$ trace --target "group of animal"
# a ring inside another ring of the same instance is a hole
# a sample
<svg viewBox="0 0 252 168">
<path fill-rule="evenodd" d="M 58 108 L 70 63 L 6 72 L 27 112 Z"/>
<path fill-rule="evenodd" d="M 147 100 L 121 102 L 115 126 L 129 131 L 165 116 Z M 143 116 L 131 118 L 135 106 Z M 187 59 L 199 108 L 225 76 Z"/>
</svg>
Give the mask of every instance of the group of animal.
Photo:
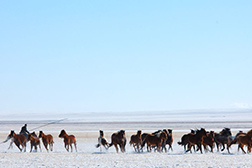
<svg viewBox="0 0 252 168">
<path fill-rule="evenodd" d="M 143 152 L 143 148 L 147 143 L 147 151 L 150 153 L 153 147 L 155 151 L 160 151 L 158 152 L 165 150 L 166 153 L 167 151 L 166 145 L 169 145 L 168 150 L 170 149 L 173 150 L 172 147 L 173 140 L 172 131 L 171 129 L 166 130 L 167 129 L 162 130 L 159 130 L 153 133 L 143 133 L 142 135 L 142 131 L 138 130 L 136 134 L 130 136 L 130 145 L 133 145 L 134 150 L 137 152 Z M 107 149 L 112 146 L 114 145 L 117 153 L 118 151 L 118 144 L 121 151 L 121 152 L 125 152 L 126 141 L 125 132 L 124 130 L 121 130 L 111 135 L 111 143 L 109 144 L 104 137 L 104 134 L 102 130 L 100 130 L 100 135 L 98 139 L 98 144 L 96 145 L 97 149 L 99 146 L 101 151 L 101 146 L 104 146 L 106 150 Z"/>
<path fill-rule="evenodd" d="M 195 152 L 196 151 L 200 150 L 201 154 L 202 152 L 202 147 L 203 145 L 205 152 L 209 151 L 208 146 L 210 147 L 210 152 L 213 152 L 214 144 L 216 144 L 217 151 L 219 151 L 219 149 L 222 145 L 222 147 L 221 151 L 224 151 L 226 146 L 228 153 L 230 153 L 230 152 L 229 148 L 234 144 L 238 144 L 238 152 L 240 148 L 244 153 L 246 153 L 243 147 L 246 145 L 249 153 L 251 152 L 252 144 L 252 129 L 246 133 L 240 131 L 233 139 L 230 128 L 225 128 L 221 131 L 219 133 L 215 133 L 214 131 L 207 132 L 205 129 L 201 128 L 200 130 L 191 130 L 191 132 L 182 136 L 181 141 L 177 144 L 184 146 L 185 153 L 186 152 L 192 152 L 191 148 L 193 147 Z M 196 145 L 197 149 L 194 149 Z"/>
<path fill-rule="evenodd" d="M 53 145 L 54 141 L 53 140 L 53 136 L 50 134 L 44 134 L 43 131 L 39 131 L 39 136 L 37 136 L 35 132 L 29 133 L 28 132 L 27 136 L 23 134 L 17 134 L 12 130 L 5 141 L 3 142 L 7 142 L 10 138 L 12 140 L 8 149 L 10 149 L 11 148 L 13 143 L 17 146 L 19 150 L 25 152 L 26 150 L 26 143 L 30 141 L 30 152 L 32 152 L 33 148 L 37 151 L 38 145 L 40 149 L 41 152 L 40 138 L 41 138 L 45 148 L 48 151 L 46 152 L 53 151 Z M 71 151 L 73 151 L 72 143 L 74 145 L 77 153 L 77 147 L 76 140 L 74 135 L 68 135 L 65 130 L 61 130 L 59 137 L 64 139 L 64 145 L 67 151 L 69 151 L 69 146 L 71 147 Z"/>
<path fill-rule="evenodd" d="M 200 150 L 203 154 L 202 147 L 203 146 L 206 152 L 209 151 L 208 146 L 210 147 L 210 152 L 213 152 L 214 144 L 216 144 L 217 152 L 222 145 L 221 151 L 225 150 L 225 144 L 229 154 L 230 152 L 229 148 L 234 144 L 238 144 L 238 152 L 240 148 L 245 154 L 244 146 L 247 146 L 247 152 L 250 153 L 252 146 L 252 129 L 246 133 L 241 131 L 237 133 L 235 137 L 232 137 L 230 128 L 225 128 L 217 134 L 213 131 L 208 132 L 203 128 L 197 130 L 191 130 L 191 132 L 182 136 L 181 141 L 177 144 L 184 146 L 185 152 L 192 152 L 191 148 L 193 147 L 195 152 Z M 129 144 L 134 146 L 133 147 L 136 152 L 143 152 L 143 149 L 146 143 L 147 145 L 147 152 L 151 152 L 152 149 L 159 152 L 163 151 L 167 152 L 169 149 L 173 150 L 172 148 L 173 138 L 171 129 L 165 129 L 150 133 L 142 133 L 139 129 L 135 135 L 131 135 Z M 40 130 L 38 138 L 35 132 L 29 133 L 27 137 L 22 134 L 17 134 L 12 130 L 5 141 L 6 143 L 9 139 L 13 139 L 12 140 L 8 149 L 12 147 L 13 141 L 21 152 L 26 150 L 26 144 L 29 140 L 31 148 L 30 153 L 34 147 L 36 151 L 38 145 L 41 152 L 40 139 L 41 138 L 46 150 L 49 151 L 53 151 L 53 138 L 51 134 L 46 135 Z M 120 147 L 121 152 L 125 152 L 125 147 L 127 141 L 125 135 L 125 130 L 121 130 L 111 135 L 111 143 L 108 143 L 104 136 L 104 132 L 100 130 L 100 135 L 98 138 L 98 144 L 95 146 L 101 150 L 103 145 L 107 149 L 114 145 L 117 153 Z M 73 144 L 77 153 L 77 147 L 76 140 L 74 135 L 68 135 L 65 130 L 61 130 L 59 137 L 63 138 L 64 144 L 65 149 L 69 152 L 69 147 L 71 147 L 71 151 L 73 151 L 72 143 Z M 168 149 L 167 150 L 166 145 L 169 145 Z M 196 150 L 195 145 L 197 148 Z"/>
</svg>

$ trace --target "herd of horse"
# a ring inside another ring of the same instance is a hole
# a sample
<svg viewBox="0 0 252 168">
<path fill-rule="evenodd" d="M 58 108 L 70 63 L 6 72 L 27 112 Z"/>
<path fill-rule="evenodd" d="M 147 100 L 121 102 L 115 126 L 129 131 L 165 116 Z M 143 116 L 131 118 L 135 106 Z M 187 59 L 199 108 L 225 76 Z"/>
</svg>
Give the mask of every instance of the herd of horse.
<svg viewBox="0 0 252 168">
<path fill-rule="evenodd" d="M 230 152 L 229 148 L 234 144 L 238 144 L 238 152 L 240 148 L 244 154 L 245 153 L 244 146 L 247 146 L 247 153 L 251 153 L 252 143 L 252 129 L 246 133 L 241 131 L 237 133 L 233 138 L 230 128 L 225 128 L 218 133 L 211 131 L 207 131 L 203 128 L 196 130 L 191 130 L 188 134 L 184 134 L 181 138 L 181 141 L 177 142 L 180 145 L 184 147 L 184 151 L 192 153 L 192 147 L 196 153 L 199 150 L 202 154 L 204 148 L 205 152 L 213 152 L 214 145 L 218 150 L 224 151 L 226 147 L 229 154 Z M 155 151 L 162 152 L 166 152 L 170 150 L 173 150 L 172 146 L 173 142 L 173 134 L 171 129 L 162 129 L 164 130 L 159 130 L 152 133 L 143 133 L 139 129 L 135 135 L 131 135 L 130 139 L 129 144 L 133 146 L 135 152 L 143 152 L 144 147 L 146 146 L 147 152 Z M 53 151 L 53 145 L 54 143 L 52 134 L 45 134 L 41 130 L 38 137 L 34 132 L 30 133 L 26 136 L 22 134 L 17 134 L 12 130 L 4 142 L 6 142 L 10 139 L 12 140 L 8 149 L 11 148 L 13 143 L 18 147 L 21 152 L 26 152 L 26 143 L 30 141 L 30 153 L 34 148 L 37 152 L 38 146 L 41 152 L 40 138 L 42 140 L 43 144 L 47 152 Z M 112 146 L 114 146 L 118 154 L 120 148 L 120 152 L 126 152 L 125 148 L 127 141 L 125 134 L 125 130 L 121 130 L 112 134 L 111 137 L 111 143 L 108 143 L 104 136 L 104 132 L 100 129 L 99 134 L 97 148 L 99 147 L 102 152 L 102 145 L 106 150 Z M 71 146 L 71 152 L 73 152 L 73 144 L 77 153 L 77 148 L 76 139 L 74 135 L 68 135 L 65 130 L 61 130 L 58 138 L 63 138 L 64 146 L 68 153 Z"/>
</svg>

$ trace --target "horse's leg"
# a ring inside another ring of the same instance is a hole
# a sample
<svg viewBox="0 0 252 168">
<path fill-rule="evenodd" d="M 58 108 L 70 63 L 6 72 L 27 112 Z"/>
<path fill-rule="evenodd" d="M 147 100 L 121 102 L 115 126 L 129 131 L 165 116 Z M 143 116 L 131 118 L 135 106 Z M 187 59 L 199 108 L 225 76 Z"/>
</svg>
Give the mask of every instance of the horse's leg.
<svg viewBox="0 0 252 168">
<path fill-rule="evenodd" d="M 203 144 L 203 148 L 204 148 L 206 154 L 208 152 L 207 147 L 207 146 Z"/>
<path fill-rule="evenodd" d="M 136 153 L 136 150 L 135 143 L 132 144 L 135 151 Z"/>
<path fill-rule="evenodd" d="M 211 145 L 213 144 L 209 145 L 211 149 L 212 154 L 213 152 L 213 145 Z"/>
<path fill-rule="evenodd" d="M 74 146 L 77 153 L 77 144 L 78 143 L 74 142 Z"/>
<path fill-rule="evenodd" d="M 116 149 L 117 154 L 118 153 L 118 149 L 117 144 L 114 144 L 114 145 Z"/>
<path fill-rule="evenodd" d="M 65 148 L 69 153 L 69 145 L 65 143 Z"/>
<path fill-rule="evenodd" d="M 71 152 L 73 152 L 73 148 L 71 143 L 70 142 Z"/>
<path fill-rule="evenodd" d="M 219 145 L 216 141 L 215 143 L 216 143 L 217 152 L 219 152 Z"/>
<path fill-rule="evenodd" d="M 20 148 L 20 145 L 18 145 L 16 144 L 16 145 L 19 148 L 20 152 L 22 152 L 23 147 L 22 148 Z M 22 145 L 21 146 L 22 146 Z"/>
<path fill-rule="evenodd" d="M 227 148 L 229 154 L 230 152 L 229 147 L 227 143 Z"/>
<path fill-rule="evenodd" d="M 141 143 L 137 143 L 137 152 L 140 152 L 140 145 L 139 144 Z"/>
<path fill-rule="evenodd" d="M 186 153 L 186 143 L 184 146 L 184 150 Z"/>
<path fill-rule="evenodd" d="M 12 137 L 10 144 L 8 148 L 8 150 L 13 147 L 12 144 L 13 146 L 14 139 Z"/>
<path fill-rule="evenodd" d="M 35 145 L 35 150 L 37 153 L 37 145 Z"/>
<path fill-rule="evenodd" d="M 30 149 L 30 152 L 32 152 L 33 145 L 31 143 L 30 147 L 31 145 Z"/>
<path fill-rule="evenodd" d="M 199 149 L 202 155 L 203 151 L 202 153 L 202 148 L 201 144 L 197 144 L 197 146 Z"/>
<path fill-rule="evenodd" d="M 244 154 L 246 154 L 245 149 L 244 151 L 243 146 L 245 145 L 241 144 L 239 146 L 242 150 Z"/>
<path fill-rule="evenodd" d="M 51 151 L 53 151 L 53 142 L 51 142 L 50 145 Z"/>
<path fill-rule="evenodd" d="M 170 150 L 173 151 L 172 145 L 170 143 L 169 146 L 168 150 L 172 149 Z"/>
<path fill-rule="evenodd" d="M 122 153 L 125 152 L 124 148 L 124 144 L 119 144 L 120 148 Z"/>
<path fill-rule="evenodd" d="M 191 144 L 189 143 L 187 147 L 189 148 L 186 150 L 186 152 L 190 151 L 190 153 L 192 153 L 191 148 Z"/>
<path fill-rule="evenodd" d="M 222 152 L 225 148 L 225 145 L 226 144 L 222 143 L 223 148 L 221 150 Z"/>
<path fill-rule="evenodd" d="M 23 148 L 25 153 L 26 151 L 26 143 L 25 143 L 23 144 L 22 145 L 22 150 Z"/>
<path fill-rule="evenodd" d="M 48 144 L 47 143 L 43 143 L 45 148 L 47 151 L 48 152 L 49 152 L 48 149 Z"/>
</svg>

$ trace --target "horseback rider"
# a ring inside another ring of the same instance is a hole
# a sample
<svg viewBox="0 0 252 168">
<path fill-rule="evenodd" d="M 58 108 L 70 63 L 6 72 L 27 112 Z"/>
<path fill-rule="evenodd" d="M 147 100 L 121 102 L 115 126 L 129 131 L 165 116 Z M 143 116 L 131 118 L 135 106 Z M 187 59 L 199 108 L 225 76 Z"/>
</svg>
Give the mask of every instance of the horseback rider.
<svg viewBox="0 0 252 168">
<path fill-rule="evenodd" d="M 25 136 L 27 140 L 29 132 L 27 129 L 27 124 L 25 124 L 21 129 L 20 134 L 26 135 Z"/>
</svg>

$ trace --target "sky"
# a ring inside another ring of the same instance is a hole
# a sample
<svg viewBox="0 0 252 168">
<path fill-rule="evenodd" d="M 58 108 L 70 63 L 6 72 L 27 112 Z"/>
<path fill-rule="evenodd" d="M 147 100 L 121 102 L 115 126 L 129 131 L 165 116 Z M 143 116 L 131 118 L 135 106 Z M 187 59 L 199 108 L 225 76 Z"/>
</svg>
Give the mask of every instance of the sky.
<svg viewBox="0 0 252 168">
<path fill-rule="evenodd" d="M 0 1 L 0 114 L 15 113 L 49 113 L 53 114 L 64 113 L 109 112 L 162 111 L 204 109 L 252 109 L 252 52 L 251 48 L 252 40 L 252 1 L 217 0 L 209 1 L 157 1 L 139 0 L 119 1 L 115 0 L 103 1 L 99 0 L 89 1 L 79 1 Z"/>
</svg>

